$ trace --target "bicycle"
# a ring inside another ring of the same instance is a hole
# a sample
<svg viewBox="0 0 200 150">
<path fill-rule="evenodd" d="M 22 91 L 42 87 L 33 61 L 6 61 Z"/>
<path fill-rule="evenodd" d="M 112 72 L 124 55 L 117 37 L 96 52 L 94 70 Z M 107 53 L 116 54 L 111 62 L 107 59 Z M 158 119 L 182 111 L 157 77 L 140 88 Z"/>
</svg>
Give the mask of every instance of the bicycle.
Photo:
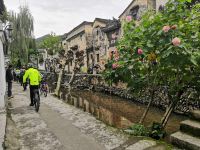
<svg viewBox="0 0 200 150">
<path fill-rule="evenodd" d="M 35 107 L 35 111 L 38 112 L 39 110 L 40 105 L 40 101 L 39 90 L 38 89 L 34 89 L 34 93 L 33 102 Z"/>
<path fill-rule="evenodd" d="M 42 82 L 40 89 L 40 95 L 42 95 L 43 93 L 44 97 L 47 97 L 48 90 L 48 86 L 46 82 Z"/>
</svg>

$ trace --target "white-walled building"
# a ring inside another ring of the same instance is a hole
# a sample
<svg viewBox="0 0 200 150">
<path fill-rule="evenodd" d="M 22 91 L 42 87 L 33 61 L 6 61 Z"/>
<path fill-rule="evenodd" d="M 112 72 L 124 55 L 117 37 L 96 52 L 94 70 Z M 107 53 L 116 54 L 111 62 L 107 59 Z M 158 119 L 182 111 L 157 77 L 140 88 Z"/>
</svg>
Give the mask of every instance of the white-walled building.
<svg viewBox="0 0 200 150">
<path fill-rule="evenodd" d="M 4 48 L 3 43 L 4 45 L 6 38 L 5 40 L 5 35 L 4 35 L 2 22 L 0 20 L 0 112 L 4 109 L 5 105 L 5 100 L 4 96 L 5 98 L 6 88 L 5 73 L 5 61 L 4 52 Z"/>
<path fill-rule="evenodd" d="M 5 70 L 5 58 L 4 53 L 5 51 L 4 46 L 5 46 L 4 44 L 6 41 L 5 33 L 3 29 L 3 24 L 0 19 L 0 149 L 3 149 L 3 144 L 5 135 L 6 121 L 6 114 L 5 103 L 6 87 Z M 5 8 L 3 0 L 0 0 L 0 15 L 2 15 Z"/>
</svg>

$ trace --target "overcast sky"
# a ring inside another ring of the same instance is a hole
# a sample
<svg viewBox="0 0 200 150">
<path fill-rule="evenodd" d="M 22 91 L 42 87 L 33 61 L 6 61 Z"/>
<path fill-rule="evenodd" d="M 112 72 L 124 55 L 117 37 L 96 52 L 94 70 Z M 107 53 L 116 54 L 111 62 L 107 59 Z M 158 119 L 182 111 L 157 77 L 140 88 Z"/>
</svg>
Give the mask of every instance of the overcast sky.
<svg viewBox="0 0 200 150">
<path fill-rule="evenodd" d="M 95 17 L 110 19 L 113 17 L 119 18 L 118 17 L 124 10 L 129 4 L 132 0 L 4 0 L 4 2 L 6 6 L 8 11 L 13 9 L 16 13 L 17 12 L 20 5 L 28 4 L 29 7 L 32 14 L 34 18 L 34 24 L 35 30 L 34 32 L 36 37 L 39 37 L 49 33 L 54 32 L 58 35 L 60 35 L 66 33 L 78 25 L 83 21 L 93 21 Z"/>
</svg>

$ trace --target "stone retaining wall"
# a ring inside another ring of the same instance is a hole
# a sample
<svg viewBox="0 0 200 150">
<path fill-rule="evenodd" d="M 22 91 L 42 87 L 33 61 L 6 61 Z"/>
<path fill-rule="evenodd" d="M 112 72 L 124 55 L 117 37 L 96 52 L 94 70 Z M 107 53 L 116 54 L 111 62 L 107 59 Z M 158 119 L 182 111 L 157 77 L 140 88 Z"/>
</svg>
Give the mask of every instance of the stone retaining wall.
<svg viewBox="0 0 200 150">
<path fill-rule="evenodd" d="M 126 84 L 122 83 L 118 83 L 117 85 L 109 86 L 103 79 L 101 75 L 94 75 L 82 74 L 78 74 L 80 75 L 76 75 L 75 80 L 73 84 L 73 88 L 83 89 L 87 89 L 92 90 L 97 92 L 101 92 L 105 94 L 109 94 L 118 96 L 125 99 L 135 102 L 138 102 L 143 104 L 147 104 L 149 100 L 149 98 L 145 96 L 135 96 L 126 88 Z M 183 113 L 186 114 L 190 111 L 196 109 L 200 109 L 200 100 L 188 100 L 184 98 L 178 103 L 178 104 L 175 110 L 175 112 L 183 114 Z M 164 94 L 164 90 L 161 90 L 156 92 L 154 100 L 153 105 L 162 109 L 164 109 L 169 105 L 169 101 L 168 100 Z M 61 93 L 63 93 L 63 97 L 61 98 L 65 98 L 65 95 L 67 92 L 64 85 L 66 85 L 70 79 L 71 75 L 64 75 L 62 84 Z M 51 77 L 51 81 L 49 82 L 49 86 L 50 86 L 53 91 L 56 87 L 55 82 L 56 82 L 55 77 Z M 187 94 L 185 94 L 185 97 L 187 97 Z"/>
</svg>

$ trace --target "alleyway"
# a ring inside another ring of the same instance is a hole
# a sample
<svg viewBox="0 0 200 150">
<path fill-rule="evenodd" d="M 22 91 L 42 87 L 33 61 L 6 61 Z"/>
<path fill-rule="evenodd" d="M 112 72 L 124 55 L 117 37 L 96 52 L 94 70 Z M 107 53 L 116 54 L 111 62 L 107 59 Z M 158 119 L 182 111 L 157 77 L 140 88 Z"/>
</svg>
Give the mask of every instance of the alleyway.
<svg viewBox="0 0 200 150">
<path fill-rule="evenodd" d="M 13 90 L 14 98 L 10 100 L 8 117 L 7 122 L 8 122 L 6 132 L 7 132 L 5 146 L 10 150 L 18 149 L 23 150 L 99 150 L 114 149 L 121 150 L 125 149 L 130 150 L 141 150 L 150 147 L 155 146 L 157 142 L 147 140 L 137 139 L 137 138 L 133 140 L 120 147 L 124 143 L 127 141 L 128 137 L 120 132 L 116 129 L 107 126 L 89 114 L 83 111 L 72 106 L 66 104 L 54 97 L 49 94 L 47 98 L 41 97 L 41 107 L 39 113 L 36 113 L 33 107 L 28 106 L 30 102 L 29 99 L 29 91 L 23 92 L 21 88 L 16 82 L 13 86 Z M 166 148 L 161 146 L 163 150 Z"/>
<path fill-rule="evenodd" d="M 13 91 L 14 99 L 10 100 L 11 104 L 12 105 L 8 107 L 11 112 L 12 119 L 16 125 L 16 129 L 19 135 L 19 143 L 20 149 L 42 150 L 53 150 L 57 149 L 62 150 L 94 150 L 92 149 L 98 150 L 111 149 L 118 146 L 121 142 L 122 144 L 126 138 L 115 131 L 111 131 L 111 129 L 107 129 L 106 125 L 103 124 L 88 114 L 71 106 L 67 105 L 55 98 L 49 95 L 47 98 L 41 97 L 41 107 L 39 113 L 35 113 L 34 107 L 29 107 L 29 91 L 23 92 L 21 87 L 15 83 L 13 86 Z M 12 138 L 11 142 L 12 144 L 12 140 L 17 140 Z"/>
</svg>

